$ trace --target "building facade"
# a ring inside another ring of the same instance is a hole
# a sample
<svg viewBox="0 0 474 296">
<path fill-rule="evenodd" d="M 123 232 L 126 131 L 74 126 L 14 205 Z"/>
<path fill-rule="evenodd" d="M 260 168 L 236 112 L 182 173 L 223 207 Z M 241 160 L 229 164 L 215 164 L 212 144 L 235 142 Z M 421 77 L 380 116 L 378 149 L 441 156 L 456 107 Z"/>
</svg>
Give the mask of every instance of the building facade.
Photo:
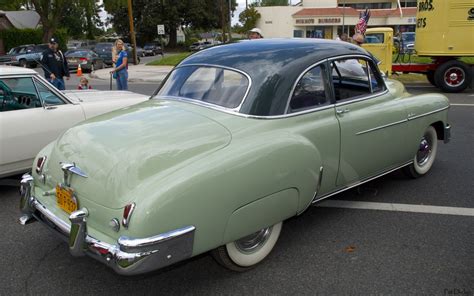
<svg viewBox="0 0 474 296">
<path fill-rule="evenodd" d="M 256 7 L 261 16 L 257 24 L 262 31 L 265 38 L 317 38 L 334 39 L 344 32 L 350 35 L 354 34 L 354 27 L 359 19 L 359 13 L 366 8 L 369 8 L 371 12 L 371 17 L 369 21 L 369 27 L 390 27 L 394 29 L 394 32 L 415 31 L 417 4 L 416 0 L 400 0 L 400 8 L 397 0 L 303 0 L 298 5 L 290 6 Z"/>
</svg>

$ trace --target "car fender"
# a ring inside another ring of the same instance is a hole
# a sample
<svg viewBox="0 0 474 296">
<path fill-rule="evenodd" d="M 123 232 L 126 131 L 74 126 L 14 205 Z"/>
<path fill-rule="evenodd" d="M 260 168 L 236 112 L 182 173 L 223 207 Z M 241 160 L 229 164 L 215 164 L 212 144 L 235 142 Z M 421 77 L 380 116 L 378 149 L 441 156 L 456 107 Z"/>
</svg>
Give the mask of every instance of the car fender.
<svg viewBox="0 0 474 296">
<path fill-rule="evenodd" d="M 136 209 L 130 223 L 134 230 L 134 236 L 145 237 L 191 225 L 196 228 L 193 256 L 202 253 L 243 236 L 296 215 L 308 207 L 313 198 L 317 186 L 321 161 L 317 149 L 303 138 L 289 134 L 285 137 L 278 137 L 271 133 L 259 135 L 259 142 L 256 146 L 255 137 L 250 137 L 233 141 L 231 145 L 177 169 L 166 175 L 157 173 L 146 180 L 131 194 L 136 197 Z"/>
</svg>

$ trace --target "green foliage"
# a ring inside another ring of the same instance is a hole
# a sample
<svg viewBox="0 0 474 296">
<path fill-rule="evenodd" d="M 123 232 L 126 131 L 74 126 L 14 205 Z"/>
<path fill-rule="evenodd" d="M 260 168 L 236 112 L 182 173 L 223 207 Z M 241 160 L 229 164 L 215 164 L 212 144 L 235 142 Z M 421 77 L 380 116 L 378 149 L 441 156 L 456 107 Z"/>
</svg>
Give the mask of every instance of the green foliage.
<svg viewBox="0 0 474 296">
<path fill-rule="evenodd" d="M 12 48 L 20 45 L 31 44 L 40 44 L 44 42 L 42 41 L 43 31 L 40 29 L 17 29 L 13 28 L 13 29 L 4 30 L 0 31 L 0 37 L 4 42 L 5 50 L 8 51 Z M 55 35 L 59 42 L 60 48 L 65 49 L 67 41 L 68 36 L 66 31 L 61 29 L 56 31 Z"/>
<path fill-rule="evenodd" d="M 156 24 L 164 24 L 166 33 L 169 37 L 169 42 L 171 47 L 176 46 L 176 29 L 180 27 L 198 29 L 209 30 L 222 27 L 222 17 L 225 21 L 224 24 L 227 24 L 228 20 L 229 9 L 227 0 L 182 0 L 178 1 L 166 0 L 134 0 L 132 3 L 133 17 L 136 35 L 138 43 L 141 44 L 154 40 L 158 37 Z M 115 31 L 126 39 L 129 35 L 129 25 L 127 4 L 125 0 L 104 0 L 104 9 L 112 16 L 111 18 Z M 234 11 L 237 5 L 236 0 L 231 0 L 231 9 Z"/>
<path fill-rule="evenodd" d="M 260 13 L 253 7 L 249 7 L 240 13 L 239 17 L 239 21 L 243 24 L 239 32 L 244 34 L 248 32 L 250 30 L 255 27 L 257 22 L 261 17 Z"/>
<path fill-rule="evenodd" d="M 71 39 L 82 39 L 84 38 L 94 40 L 95 36 L 103 34 L 102 28 L 103 24 L 100 18 L 99 13 L 101 6 L 96 1 L 75 1 L 65 8 L 64 18 L 60 19 L 59 26 L 66 29 Z"/>
<path fill-rule="evenodd" d="M 287 6 L 289 5 L 289 1 L 287 0 L 263 0 L 259 1 L 256 1 L 254 5 L 257 6 Z"/>
<path fill-rule="evenodd" d="M 147 66 L 166 65 L 171 66 L 175 66 L 181 62 L 181 61 L 193 53 L 189 52 L 183 52 L 185 53 L 174 54 L 170 56 L 165 56 L 165 57 L 158 60 L 155 60 L 151 62 L 147 63 Z"/>
</svg>

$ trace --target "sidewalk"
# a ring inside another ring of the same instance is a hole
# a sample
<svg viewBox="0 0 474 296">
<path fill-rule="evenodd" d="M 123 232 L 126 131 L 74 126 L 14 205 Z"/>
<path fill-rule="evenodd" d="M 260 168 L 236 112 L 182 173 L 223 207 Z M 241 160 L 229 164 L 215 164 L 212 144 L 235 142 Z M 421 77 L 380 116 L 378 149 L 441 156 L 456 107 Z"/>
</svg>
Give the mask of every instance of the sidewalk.
<svg viewBox="0 0 474 296">
<path fill-rule="evenodd" d="M 128 80 L 130 82 L 155 82 L 160 83 L 173 68 L 173 66 L 147 66 L 144 64 L 137 65 L 129 65 L 128 72 L 129 77 Z M 92 73 L 90 73 L 90 77 L 95 79 L 108 80 L 110 79 L 110 72 L 113 68 L 107 68 L 103 69 L 97 70 Z"/>
</svg>

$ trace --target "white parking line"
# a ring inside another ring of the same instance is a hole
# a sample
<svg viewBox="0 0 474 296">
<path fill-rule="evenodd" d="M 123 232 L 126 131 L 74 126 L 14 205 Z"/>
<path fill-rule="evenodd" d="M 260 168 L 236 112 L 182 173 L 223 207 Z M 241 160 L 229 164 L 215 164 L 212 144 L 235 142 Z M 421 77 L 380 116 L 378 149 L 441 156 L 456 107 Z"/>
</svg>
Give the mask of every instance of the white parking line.
<svg viewBox="0 0 474 296">
<path fill-rule="evenodd" d="M 474 104 L 449 104 L 452 106 L 472 106 L 470 107 L 474 106 Z"/>
<path fill-rule="evenodd" d="M 388 211 L 407 212 L 416 213 L 440 214 L 445 215 L 470 216 L 474 216 L 474 208 L 449 207 L 437 206 L 422 205 L 406 204 L 388 203 L 368 202 L 354 201 L 338 200 L 327 200 L 315 205 L 321 207 L 339 208 L 356 209 L 377 210 Z"/>
</svg>

